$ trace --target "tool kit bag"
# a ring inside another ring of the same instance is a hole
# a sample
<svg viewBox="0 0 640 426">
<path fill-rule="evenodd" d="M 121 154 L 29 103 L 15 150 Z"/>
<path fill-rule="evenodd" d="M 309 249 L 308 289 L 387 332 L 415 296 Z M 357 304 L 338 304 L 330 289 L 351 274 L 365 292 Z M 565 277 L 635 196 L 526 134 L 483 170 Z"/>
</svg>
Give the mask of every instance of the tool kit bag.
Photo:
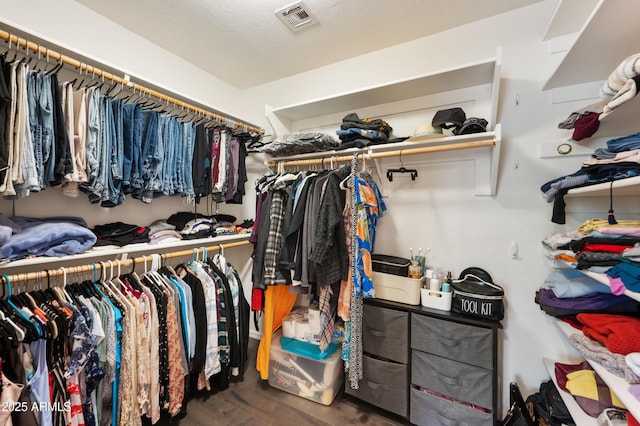
<svg viewBox="0 0 640 426">
<path fill-rule="evenodd" d="M 406 277 L 408 276 L 410 260 L 405 258 L 395 256 L 380 254 L 372 254 L 372 265 L 373 271 L 396 275 Z"/>
<path fill-rule="evenodd" d="M 485 271 L 480 268 L 473 267 L 463 270 L 459 279 L 453 281 L 451 285 L 453 294 L 451 311 L 464 315 L 485 320 L 501 321 L 504 316 L 504 307 L 503 303 L 504 295 L 504 291 L 502 287 L 493 283 L 490 275 Z"/>
</svg>

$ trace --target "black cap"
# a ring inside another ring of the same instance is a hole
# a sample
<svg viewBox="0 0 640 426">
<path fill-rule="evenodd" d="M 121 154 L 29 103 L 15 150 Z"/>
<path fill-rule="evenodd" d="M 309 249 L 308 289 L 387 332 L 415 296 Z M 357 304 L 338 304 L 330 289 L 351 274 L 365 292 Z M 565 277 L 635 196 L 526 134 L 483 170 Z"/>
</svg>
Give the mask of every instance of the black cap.
<svg viewBox="0 0 640 426">
<path fill-rule="evenodd" d="M 432 126 L 447 129 L 454 127 L 458 128 L 462 126 L 466 118 L 466 115 L 463 109 L 458 107 L 447 109 L 437 111 L 432 120 Z"/>
<path fill-rule="evenodd" d="M 488 123 L 485 119 L 476 117 L 471 117 L 466 119 L 460 128 L 453 132 L 457 135 L 468 134 L 485 132 L 487 127 Z"/>
</svg>

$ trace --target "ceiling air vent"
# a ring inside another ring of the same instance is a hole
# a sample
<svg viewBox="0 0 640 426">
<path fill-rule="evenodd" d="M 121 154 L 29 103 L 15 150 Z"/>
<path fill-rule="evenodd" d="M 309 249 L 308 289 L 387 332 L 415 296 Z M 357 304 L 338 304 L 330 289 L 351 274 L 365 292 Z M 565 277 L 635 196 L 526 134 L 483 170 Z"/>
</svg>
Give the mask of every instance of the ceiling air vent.
<svg viewBox="0 0 640 426">
<path fill-rule="evenodd" d="M 297 31 L 310 26 L 317 22 L 316 18 L 312 14 L 307 6 L 301 1 L 300 1 L 278 10 L 275 13 L 280 20 L 292 31 Z"/>
</svg>

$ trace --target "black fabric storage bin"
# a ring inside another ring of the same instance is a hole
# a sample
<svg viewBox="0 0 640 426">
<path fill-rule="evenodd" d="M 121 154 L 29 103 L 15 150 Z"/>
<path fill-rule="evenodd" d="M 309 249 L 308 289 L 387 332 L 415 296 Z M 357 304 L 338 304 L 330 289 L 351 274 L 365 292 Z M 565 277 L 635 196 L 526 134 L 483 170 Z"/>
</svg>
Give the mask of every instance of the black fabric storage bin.
<svg viewBox="0 0 640 426">
<path fill-rule="evenodd" d="M 374 271 L 379 272 L 401 276 L 407 277 L 409 270 L 410 260 L 405 258 L 395 256 L 380 254 L 372 254 L 372 266 Z"/>
</svg>

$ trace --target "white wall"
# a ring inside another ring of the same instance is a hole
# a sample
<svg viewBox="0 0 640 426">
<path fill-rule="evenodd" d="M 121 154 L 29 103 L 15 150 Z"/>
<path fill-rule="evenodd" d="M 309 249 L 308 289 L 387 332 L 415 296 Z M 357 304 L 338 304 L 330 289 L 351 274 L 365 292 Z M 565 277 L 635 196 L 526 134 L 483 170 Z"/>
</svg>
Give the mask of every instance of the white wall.
<svg viewBox="0 0 640 426">
<path fill-rule="evenodd" d="M 495 56 L 497 47 L 502 46 L 503 70 L 498 119 L 502 124 L 503 139 L 496 197 L 474 196 L 474 172 L 469 163 L 427 164 L 427 158 L 405 158 L 404 165 L 418 168 L 420 177 L 414 182 L 407 178 L 383 183 L 387 194 L 388 212 L 380 221 L 376 252 L 409 256 L 408 248 L 430 247 L 429 264 L 457 273 L 467 266 L 479 266 L 489 271 L 496 282 L 505 288 L 507 312 L 503 322 L 501 390 L 504 408 L 508 403 L 508 382 L 517 381 L 525 395 L 535 392 L 548 375 L 540 358 L 575 360 L 578 354 L 567 342 L 550 317 L 544 314 L 534 302 L 534 296 L 549 271 L 550 265 L 543 260 L 540 241 L 548 234 L 574 229 L 590 212 L 570 215 L 564 228 L 550 222 L 551 208 L 541 197 L 540 186 L 551 179 L 576 171 L 580 167 L 581 157 L 541 159 L 538 154 L 538 143 L 563 140 L 571 135 L 557 129 L 557 124 L 583 103 L 552 104 L 550 93 L 541 89 L 560 59 L 549 52 L 549 46 L 541 40 L 556 7 L 557 1 L 546 1 L 517 11 L 460 27 L 456 29 L 270 83 L 251 90 L 251 97 L 275 108 L 307 101 L 461 65 Z M 517 260 L 510 257 L 511 243 L 518 243 L 519 253 Z M 595 205 L 596 214 L 606 214 L 607 205 Z M 400 166 L 397 159 L 383 164 L 383 168 Z"/>
<path fill-rule="evenodd" d="M 431 247 L 429 259 L 432 265 L 457 273 L 467 266 L 482 266 L 505 288 L 507 312 L 503 322 L 501 391 L 505 407 L 508 400 L 508 382 L 516 380 L 525 394 L 533 393 L 548 376 L 540 358 L 544 356 L 567 361 L 578 355 L 560 334 L 552 319 L 544 314 L 534 302 L 534 295 L 550 269 L 541 256 L 541 238 L 553 232 L 573 229 L 589 212 L 570 214 L 568 226 L 560 227 L 550 223 L 551 208 L 541 197 L 539 187 L 549 180 L 579 169 L 580 157 L 541 159 L 538 155 L 538 143 L 568 137 L 555 127 L 578 105 L 570 103 L 552 105 L 549 92 L 542 91 L 542 85 L 559 61 L 541 39 L 558 1 L 548 0 L 514 12 L 468 25 L 434 36 L 414 41 L 277 81 L 239 93 L 213 77 L 69 0 L 14 2 L 3 8 L 3 15 L 11 22 L 178 92 L 251 121 L 268 129 L 269 125 L 264 116 L 264 105 L 283 106 L 485 59 L 494 56 L 498 46 L 502 46 L 503 74 L 498 120 L 502 124 L 503 138 L 497 195 L 492 197 L 474 196 L 473 170 L 468 163 L 429 164 L 418 158 L 405 159 L 405 166 L 419 167 L 420 175 L 415 182 L 399 179 L 386 187 L 388 211 L 380 223 L 376 252 L 408 256 L 408 247 Z M 253 202 L 251 194 L 240 211 L 232 211 L 240 218 L 253 217 Z M 264 170 L 257 158 L 250 161 L 253 177 Z M 513 242 L 519 245 L 519 257 L 511 260 L 508 250 Z M 158 214 L 137 207 L 123 214 Z M 31 201 L 21 214 L 38 210 L 37 201 Z M 607 205 L 594 205 L 595 214 L 606 214 Z M 101 222 L 115 213 L 94 212 Z M 399 165 L 396 159 L 383 163 L 384 168 Z M 3 212 L 12 207 L 0 201 Z"/>
</svg>

